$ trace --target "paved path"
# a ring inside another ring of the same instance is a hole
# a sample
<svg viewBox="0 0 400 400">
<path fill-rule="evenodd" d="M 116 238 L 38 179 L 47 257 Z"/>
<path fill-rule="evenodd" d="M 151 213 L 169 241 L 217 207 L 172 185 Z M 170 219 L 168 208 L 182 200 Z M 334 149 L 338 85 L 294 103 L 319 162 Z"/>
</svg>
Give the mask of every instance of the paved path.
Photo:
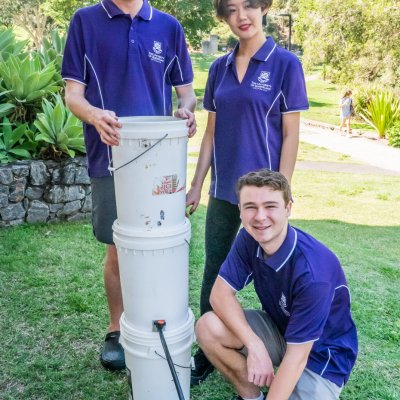
<svg viewBox="0 0 400 400">
<path fill-rule="evenodd" d="M 356 134 L 352 137 L 342 136 L 336 126 L 311 121 L 303 120 L 301 125 L 300 134 L 300 140 L 309 143 L 351 156 L 354 159 L 362 162 L 366 164 L 360 164 L 337 162 L 321 162 L 299 161 L 295 164 L 297 169 L 306 170 L 314 170 L 338 172 L 366 174 L 393 175 L 400 175 L 400 149 L 391 147 L 381 141 L 377 140 L 372 133 L 360 135 Z M 197 163 L 197 157 L 188 157 L 188 163 Z M 189 152 L 199 152 L 200 147 L 189 147 Z"/>
<path fill-rule="evenodd" d="M 342 136 L 338 130 L 330 126 L 324 125 L 324 127 L 315 126 L 311 126 L 303 122 L 301 125 L 300 140 L 344 154 L 348 155 L 357 160 L 377 168 L 375 172 L 378 173 L 400 175 L 400 149 L 391 147 L 381 141 L 369 138 L 364 135 L 360 136 L 356 134 L 351 137 Z M 355 170 L 363 171 L 369 171 L 365 166 L 354 164 L 344 164 L 345 165 L 353 165 Z M 344 163 L 335 163 L 339 168 Z M 322 163 L 327 165 L 333 163 Z M 297 163 L 299 168 L 301 163 Z M 347 173 L 352 171 L 343 171 Z"/>
<path fill-rule="evenodd" d="M 366 164 L 358 164 L 338 162 L 317 162 L 301 161 L 297 161 L 295 168 L 299 170 L 312 170 L 334 172 L 338 172 L 369 175 L 373 174 L 380 175 L 396 175 L 400 176 L 400 172 L 398 172 L 381 168 Z"/>
</svg>

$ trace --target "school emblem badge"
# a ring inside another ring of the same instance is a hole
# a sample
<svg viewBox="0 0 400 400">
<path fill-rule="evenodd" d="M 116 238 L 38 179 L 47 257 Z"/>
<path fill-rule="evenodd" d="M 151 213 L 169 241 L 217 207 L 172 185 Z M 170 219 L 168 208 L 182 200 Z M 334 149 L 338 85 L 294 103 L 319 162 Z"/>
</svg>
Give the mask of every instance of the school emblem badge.
<svg viewBox="0 0 400 400">
<path fill-rule="evenodd" d="M 287 309 L 287 302 L 286 297 L 282 291 L 280 301 L 279 300 L 279 305 L 283 313 L 288 317 L 290 316 L 290 312 Z"/>
<path fill-rule="evenodd" d="M 261 83 L 267 83 L 270 79 L 270 72 L 265 71 L 261 71 L 260 76 L 259 74 L 258 81 Z"/>
<path fill-rule="evenodd" d="M 163 53 L 162 52 L 162 46 L 161 42 L 155 41 L 154 42 L 153 49 L 154 53 L 159 54 Z"/>
</svg>

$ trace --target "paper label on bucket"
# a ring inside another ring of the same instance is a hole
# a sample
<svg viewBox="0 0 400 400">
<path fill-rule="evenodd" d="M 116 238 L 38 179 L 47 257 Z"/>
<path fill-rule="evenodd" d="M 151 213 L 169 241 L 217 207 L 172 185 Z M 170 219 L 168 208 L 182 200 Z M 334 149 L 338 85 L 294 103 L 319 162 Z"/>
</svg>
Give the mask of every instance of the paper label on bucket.
<svg viewBox="0 0 400 400">
<path fill-rule="evenodd" d="M 174 175 L 169 175 L 155 178 L 153 183 L 153 187 L 152 194 L 155 195 L 160 195 L 171 194 L 179 192 L 185 189 L 185 183 L 180 187 L 180 180 L 177 174 L 172 174 Z"/>
</svg>

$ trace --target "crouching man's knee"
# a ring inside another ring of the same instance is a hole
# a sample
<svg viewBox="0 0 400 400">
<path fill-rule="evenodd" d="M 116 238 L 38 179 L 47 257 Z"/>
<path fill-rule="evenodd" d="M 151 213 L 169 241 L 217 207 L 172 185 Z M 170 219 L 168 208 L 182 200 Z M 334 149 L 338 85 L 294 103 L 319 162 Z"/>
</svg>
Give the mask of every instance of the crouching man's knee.
<svg viewBox="0 0 400 400">
<path fill-rule="evenodd" d="M 195 330 L 198 343 L 201 348 L 205 351 L 213 347 L 218 343 L 221 343 L 226 332 L 226 328 L 224 324 L 215 313 L 211 311 L 203 315 L 197 322 Z"/>
</svg>

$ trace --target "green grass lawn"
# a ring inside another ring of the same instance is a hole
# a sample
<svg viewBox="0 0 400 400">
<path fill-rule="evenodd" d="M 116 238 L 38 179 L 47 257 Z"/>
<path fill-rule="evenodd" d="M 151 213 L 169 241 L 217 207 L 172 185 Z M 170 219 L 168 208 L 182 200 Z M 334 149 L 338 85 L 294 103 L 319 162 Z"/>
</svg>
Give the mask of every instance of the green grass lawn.
<svg viewBox="0 0 400 400">
<path fill-rule="evenodd" d="M 93 237 L 90 222 L 54 225 L 30 225 L 0 230 L 0 328 L 3 333 L 3 344 L 0 353 L 0 400 L 78 400 L 128 399 L 128 387 L 124 373 L 112 373 L 103 369 L 99 362 L 99 351 L 104 335 L 108 316 L 103 284 L 102 263 L 104 249 Z M 334 250 L 341 260 L 351 288 L 353 314 L 359 331 L 360 353 L 354 372 L 341 398 L 345 400 L 400 400 L 400 378 L 400 220 L 398 212 L 400 202 L 400 177 L 351 174 L 296 170 L 293 179 L 293 193 L 295 201 L 292 214 L 292 224 L 313 234 Z M 208 186 L 208 179 L 203 187 L 202 202 L 195 214 L 191 216 L 192 232 L 190 259 L 190 306 L 198 318 L 198 303 L 204 259 L 204 224 Z M 192 390 L 191 400 L 225 400 L 231 397 L 232 389 L 217 372 L 202 385 Z M 313 109 L 326 109 L 319 114 L 321 118 L 335 112 L 338 92 L 326 89 L 316 81 L 310 81 L 309 94 Z M 298 160 L 309 161 L 354 162 L 349 157 L 310 145 L 301 142 Z M 209 65 L 213 58 L 196 55 L 192 58 L 196 69 L 195 89 L 198 97 L 202 97 Z M 193 149 L 190 156 L 197 156 L 208 113 L 199 110 L 197 117 L 199 132 L 189 143 Z M 241 300 L 246 307 L 257 307 L 258 303 L 253 289 L 249 288 L 239 294 Z M 188 165 L 188 183 L 194 173 L 195 163 Z"/>
<path fill-rule="evenodd" d="M 302 117 L 306 119 L 312 120 L 335 125 L 340 125 L 340 110 L 338 104 L 342 94 L 343 88 L 328 81 L 322 79 L 320 69 L 316 69 L 310 73 L 310 79 L 306 79 L 306 84 L 310 107 L 308 111 L 302 113 Z M 204 91 L 208 75 L 208 70 L 212 62 L 218 56 L 214 55 L 203 55 L 199 53 L 192 53 L 191 56 L 195 73 L 195 77 L 193 86 L 196 94 L 198 105 L 198 110 L 202 110 L 202 100 L 204 95 Z M 359 118 L 355 119 L 353 117 L 352 122 L 353 129 L 357 129 L 373 131 L 372 127 Z"/>
<path fill-rule="evenodd" d="M 128 388 L 124 374 L 108 372 L 100 366 L 98 355 L 107 322 L 107 310 L 102 279 L 103 247 L 92 238 L 90 222 L 64 224 L 27 226 L 0 230 L 0 327 L 3 334 L 3 344 L 0 353 L 0 391 L 2 400 L 21 399 L 85 399 L 102 400 L 127 398 Z M 400 177 L 350 174 L 297 170 L 293 179 L 294 206 L 291 221 L 293 225 L 310 232 L 334 250 L 341 260 L 348 279 L 352 295 L 352 310 L 358 328 L 360 343 L 360 354 L 352 376 L 341 398 L 345 400 L 398 400 L 400 391 L 400 302 L 398 293 L 400 288 L 400 220 L 397 212 L 400 202 Z M 201 206 L 191 218 L 192 234 L 190 261 L 190 305 L 198 318 L 198 303 L 204 258 L 204 222 L 208 188 L 206 183 Z M 231 398 L 232 389 L 217 372 L 202 385 L 192 390 L 191 400 L 222 400 Z M 335 159 L 338 155 L 316 148 L 309 148 L 303 155 L 305 160 L 314 160 L 322 155 Z M 254 307 L 259 304 L 253 291 L 250 287 L 239 296 L 245 306 Z M 195 170 L 192 163 L 188 170 L 188 181 Z"/>
<path fill-rule="evenodd" d="M 317 79 L 311 79 L 306 81 L 307 92 L 309 100 L 310 109 L 302 114 L 303 118 L 307 119 L 335 125 L 340 125 L 340 116 L 339 101 L 342 94 L 343 88 L 322 79 L 317 71 L 315 78 Z M 362 120 L 358 118 L 353 118 L 351 124 L 353 129 L 372 130 L 371 126 L 366 123 Z"/>
</svg>

